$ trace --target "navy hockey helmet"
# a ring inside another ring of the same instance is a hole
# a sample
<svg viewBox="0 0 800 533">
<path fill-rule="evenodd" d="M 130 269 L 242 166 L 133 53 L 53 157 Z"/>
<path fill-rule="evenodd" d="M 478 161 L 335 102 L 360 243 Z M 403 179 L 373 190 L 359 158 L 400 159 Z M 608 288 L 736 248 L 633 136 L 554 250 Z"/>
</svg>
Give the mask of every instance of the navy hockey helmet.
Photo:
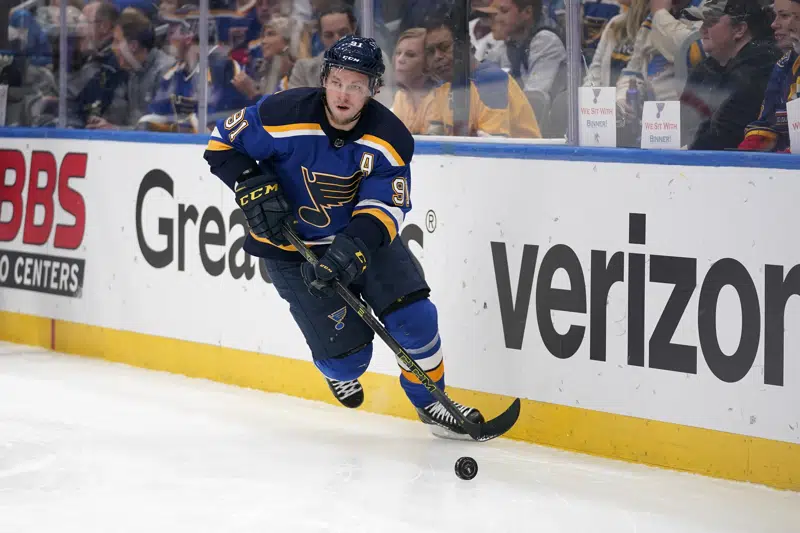
<svg viewBox="0 0 800 533">
<path fill-rule="evenodd" d="M 374 39 L 350 35 L 341 38 L 324 53 L 321 80 L 323 86 L 332 66 L 362 73 L 369 77 L 370 89 L 373 94 L 383 85 L 382 75 L 386 72 L 381 50 Z"/>
</svg>

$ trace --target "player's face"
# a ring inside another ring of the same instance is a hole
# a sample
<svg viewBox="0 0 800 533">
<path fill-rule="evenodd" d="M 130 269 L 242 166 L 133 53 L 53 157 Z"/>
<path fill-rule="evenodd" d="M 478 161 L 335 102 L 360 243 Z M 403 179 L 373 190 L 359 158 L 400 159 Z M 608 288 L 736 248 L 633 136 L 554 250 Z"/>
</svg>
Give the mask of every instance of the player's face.
<svg viewBox="0 0 800 533">
<path fill-rule="evenodd" d="M 443 81 L 448 82 L 452 80 L 453 72 L 453 37 L 451 31 L 445 27 L 441 27 L 428 32 L 425 39 L 425 47 L 428 72 L 437 78 Z"/>
<path fill-rule="evenodd" d="M 424 42 L 424 38 L 419 37 L 405 39 L 398 44 L 395 50 L 394 64 L 396 77 L 398 82 L 408 87 L 415 86 L 424 76 L 425 63 Z"/>
<path fill-rule="evenodd" d="M 369 78 L 364 74 L 348 70 L 332 68 L 325 81 L 326 97 L 330 114 L 329 118 L 333 125 L 347 125 L 363 109 L 371 95 L 369 89 Z"/>
</svg>

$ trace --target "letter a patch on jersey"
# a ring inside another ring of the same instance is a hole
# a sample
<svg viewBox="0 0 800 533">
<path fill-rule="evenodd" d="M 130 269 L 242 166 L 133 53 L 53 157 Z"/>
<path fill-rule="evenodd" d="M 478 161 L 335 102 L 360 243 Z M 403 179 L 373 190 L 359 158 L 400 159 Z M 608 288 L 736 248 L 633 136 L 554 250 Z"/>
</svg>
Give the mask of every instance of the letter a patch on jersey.
<svg viewBox="0 0 800 533">
<path fill-rule="evenodd" d="M 343 322 L 346 316 L 347 312 L 347 307 L 344 307 L 327 316 L 336 323 L 335 328 L 337 331 L 341 331 L 345 326 Z"/>
</svg>

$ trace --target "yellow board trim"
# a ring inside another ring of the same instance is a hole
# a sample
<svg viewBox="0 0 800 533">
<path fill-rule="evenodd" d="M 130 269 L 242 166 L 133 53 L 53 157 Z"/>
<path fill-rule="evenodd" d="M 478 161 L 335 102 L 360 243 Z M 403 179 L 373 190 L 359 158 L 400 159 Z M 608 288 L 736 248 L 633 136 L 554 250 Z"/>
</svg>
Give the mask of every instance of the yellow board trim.
<svg viewBox="0 0 800 533">
<path fill-rule="evenodd" d="M 404 161 L 390 143 L 378 137 L 372 135 L 366 134 L 361 137 L 361 139 L 378 144 L 388 151 L 392 156 L 398 164 L 397 166 L 406 166 Z"/>
<path fill-rule="evenodd" d="M 394 240 L 397 234 L 397 228 L 396 221 L 379 208 L 360 208 L 353 211 L 352 216 L 367 214 L 377 218 L 387 229 L 390 238 L 390 242 Z"/>
<path fill-rule="evenodd" d="M 232 147 L 222 142 L 211 139 L 208 143 L 206 150 L 213 151 L 225 151 L 232 150 Z"/>
<path fill-rule="evenodd" d="M 725 479 L 757 483 L 781 489 L 800 491 L 800 445 L 741 435 L 523 399 L 520 420 L 507 436 L 512 438 L 579 452 L 701 474 Z M 81 355 L 271 392 L 282 393 L 337 405 L 316 368 L 311 362 L 168 338 L 0 311 L 0 339 L 16 343 L 41 346 L 61 352 Z M 417 416 L 399 385 L 397 377 L 369 372 L 360 379 L 367 393 L 362 410 L 413 419 Z M 448 387 L 448 392 L 460 403 L 479 406 L 487 417 L 494 417 L 507 407 L 511 397 Z"/>
<path fill-rule="evenodd" d="M 264 130 L 270 133 L 278 133 L 291 131 L 308 130 L 322 130 L 322 128 L 319 124 L 315 123 L 296 123 L 294 124 L 290 124 L 278 126 L 263 126 Z"/>
</svg>

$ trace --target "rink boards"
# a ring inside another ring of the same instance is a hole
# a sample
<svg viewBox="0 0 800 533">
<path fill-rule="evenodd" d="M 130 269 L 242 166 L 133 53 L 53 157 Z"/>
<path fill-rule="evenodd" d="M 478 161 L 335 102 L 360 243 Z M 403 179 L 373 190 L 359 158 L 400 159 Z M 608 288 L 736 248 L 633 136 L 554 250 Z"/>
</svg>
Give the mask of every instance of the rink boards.
<svg viewBox="0 0 800 533">
<path fill-rule="evenodd" d="M 800 248 L 797 244 L 800 162 L 790 157 L 597 151 L 561 147 L 481 146 L 420 141 L 412 167 L 412 209 L 401 235 L 420 258 L 439 310 L 448 381 L 457 400 L 475 403 L 493 417 L 516 395 L 524 399 L 523 414 L 511 437 L 568 449 L 800 491 Z M 0 220 L 0 335 L 1 339 L 325 401 L 332 399 L 309 358 L 304 340 L 259 264 L 241 251 L 245 225 L 228 189 L 207 171 L 200 137 L 138 134 L 87 137 L 83 131 L 36 139 L 37 132 L 4 131 L 0 147 L 0 167 L 5 175 Z M 397 382 L 397 368 L 389 351 L 377 345 L 365 386 L 369 411 L 414 417 Z"/>
</svg>

